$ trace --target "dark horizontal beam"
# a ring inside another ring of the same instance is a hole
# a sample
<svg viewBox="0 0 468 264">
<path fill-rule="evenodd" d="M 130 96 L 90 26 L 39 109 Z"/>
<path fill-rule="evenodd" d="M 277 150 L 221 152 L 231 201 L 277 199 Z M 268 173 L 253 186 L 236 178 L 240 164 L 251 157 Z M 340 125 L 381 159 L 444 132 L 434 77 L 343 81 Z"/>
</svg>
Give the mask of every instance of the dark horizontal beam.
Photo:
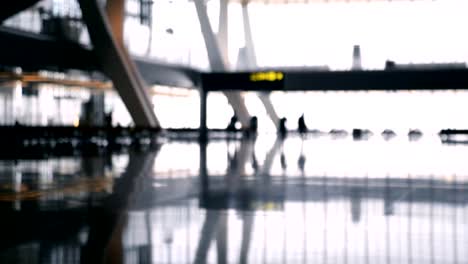
<svg viewBox="0 0 468 264">
<path fill-rule="evenodd" d="M 141 58 L 135 58 L 135 62 L 143 77 L 148 84 L 156 84 L 190 88 L 202 85 L 206 91 L 220 91 L 227 90 L 250 91 L 358 91 L 385 90 L 431 90 L 454 89 L 468 89 L 468 69 L 430 69 L 418 70 L 414 69 L 379 71 L 322 71 L 312 70 L 290 71 L 273 71 L 283 76 L 273 81 L 252 80 L 252 75 L 256 72 L 224 73 L 201 73 L 187 67 L 178 66 Z M 0 65 L 7 66 L 19 66 L 26 70 L 36 70 L 47 69 L 56 70 L 75 69 L 91 71 L 101 70 L 93 51 L 79 44 L 38 34 L 25 32 L 0 26 Z"/>
<path fill-rule="evenodd" d="M 272 91 L 276 90 L 283 91 L 371 91 L 422 90 L 463 89 L 468 89 L 468 69 L 408 69 L 404 70 L 386 70 L 364 71 L 319 71 L 281 72 L 282 78 L 271 81 L 252 81 L 252 75 L 257 73 L 242 72 L 244 73 L 214 73 L 202 75 L 202 86 L 207 91 L 237 90 L 240 91 Z"/>
<path fill-rule="evenodd" d="M 41 0 L 20 0 L 18 1 L 9 1 L 2 3 L 2 7 L 0 9 L 0 22 L 2 22 L 7 19 L 13 16 L 22 11 L 31 7 Z"/>
<path fill-rule="evenodd" d="M 138 69 L 142 76 L 148 84 L 157 85 L 176 86 L 174 87 L 190 88 L 199 87 L 200 74 L 199 72 L 190 68 L 178 65 L 170 65 L 165 63 L 139 57 L 132 57 Z"/>
<path fill-rule="evenodd" d="M 72 42 L 59 40 L 46 36 L 22 31 L 5 27 L 0 27 L 0 65 L 5 66 L 11 66 L 22 67 L 25 71 L 46 70 L 60 70 L 68 69 L 91 70 L 99 70 L 96 60 L 91 50 L 87 49 L 81 45 Z"/>
<path fill-rule="evenodd" d="M 21 67 L 25 71 L 50 70 L 62 71 L 69 69 L 74 69 L 88 71 L 101 71 L 102 68 L 99 63 L 92 50 L 85 46 L 70 41 L 62 40 L 48 36 L 0 26 L 0 66 L 8 66 Z M 151 85 L 163 85 L 189 88 L 198 87 L 200 77 L 198 71 L 185 67 L 177 65 L 171 65 L 153 60 L 139 57 L 133 58 L 144 80 Z"/>
</svg>

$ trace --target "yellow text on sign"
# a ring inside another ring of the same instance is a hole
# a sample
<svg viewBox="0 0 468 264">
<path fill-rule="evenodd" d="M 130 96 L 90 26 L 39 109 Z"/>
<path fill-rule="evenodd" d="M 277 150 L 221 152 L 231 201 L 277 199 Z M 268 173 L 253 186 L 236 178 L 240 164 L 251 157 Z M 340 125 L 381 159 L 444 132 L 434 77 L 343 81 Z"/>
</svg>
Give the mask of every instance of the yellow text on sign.
<svg viewBox="0 0 468 264">
<path fill-rule="evenodd" d="M 250 81 L 254 82 L 261 81 L 268 81 L 272 82 L 275 81 L 279 81 L 283 80 L 284 76 L 284 74 L 280 72 L 268 71 L 270 72 L 259 72 L 250 74 Z"/>
</svg>

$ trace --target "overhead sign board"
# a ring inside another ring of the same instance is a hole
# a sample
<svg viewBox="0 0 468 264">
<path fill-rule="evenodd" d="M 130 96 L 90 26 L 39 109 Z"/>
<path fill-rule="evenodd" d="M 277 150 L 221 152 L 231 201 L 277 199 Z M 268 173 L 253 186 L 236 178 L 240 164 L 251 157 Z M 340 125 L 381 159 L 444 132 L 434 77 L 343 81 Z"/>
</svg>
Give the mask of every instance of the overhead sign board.
<svg viewBox="0 0 468 264">
<path fill-rule="evenodd" d="M 284 82 L 285 76 L 283 72 L 273 71 L 260 71 L 258 72 L 228 73 L 211 73 L 202 75 L 202 86 L 207 91 L 239 90 L 264 91 L 284 90 Z"/>
</svg>

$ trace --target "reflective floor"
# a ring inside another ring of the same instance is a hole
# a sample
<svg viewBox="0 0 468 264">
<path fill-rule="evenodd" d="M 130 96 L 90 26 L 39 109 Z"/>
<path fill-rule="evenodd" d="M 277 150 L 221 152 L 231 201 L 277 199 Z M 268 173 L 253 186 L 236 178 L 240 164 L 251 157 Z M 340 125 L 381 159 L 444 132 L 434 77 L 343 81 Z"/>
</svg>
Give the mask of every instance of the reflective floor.
<svg viewBox="0 0 468 264">
<path fill-rule="evenodd" d="M 339 138 L 322 137 L 302 139 L 296 136 L 280 141 L 273 135 L 261 135 L 255 140 L 213 140 L 204 146 L 191 141 L 167 140 L 152 151 L 94 157 L 69 157 L 39 160 L 0 161 L 0 263 L 468 263 L 468 168 L 466 164 L 468 145 L 445 145 L 435 136 L 427 135 L 415 142 L 401 135 L 387 141 L 376 135 L 367 140 L 353 141 L 351 137 Z"/>
</svg>

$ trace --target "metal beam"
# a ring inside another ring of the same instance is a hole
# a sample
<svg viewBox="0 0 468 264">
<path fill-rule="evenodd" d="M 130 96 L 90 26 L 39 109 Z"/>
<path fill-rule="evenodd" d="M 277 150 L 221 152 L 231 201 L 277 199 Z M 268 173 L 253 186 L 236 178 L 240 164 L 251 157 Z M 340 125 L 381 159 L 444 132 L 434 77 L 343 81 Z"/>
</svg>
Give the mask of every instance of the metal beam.
<svg viewBox="0 0 468 264">
<path fill-rule="evenodd" d="M 125 0 L 113 0 L 111 1 L 106 1 L 106 12 L 111 28 L 114 38 L 119 44 L 123 46 L 124 34 L 124 30 L 125 8 Z"/>
<path fill-rule="evenodd" d="M 50 36 L 20 30 L 3 26 L 0 26 L 0 57 L 2 66 L 20 67 L 27 72 L 42 70 L 60 71 L 64 70 L 73 69 L 88 71 L 101 71 L 96 54 L 89 48 L 78 43 Z M 151 85 L 163 85 L 187 88 L 194 88 L 199 86 L 200 73 L 196 70 L 188 67 L 177 65 L 170 65 L 164 62 L 153 59 L 131 56 L 137 67 L 138 71 L 146 82 Z"/>
<path fill-rule="evenodd" d="M 194 0 L 195 5 L 200 24 L 201 30 L 203 35 L 206 48 L 210 65 L 212 71 L 227 71 L 227 66 L 223 59 L 219 46 L 212 29 L 207 13 L 206 6 L 203 0 Z M 224 91 L 224 93 L 227 98 L 229 103 L 238 117 L 240 122 L 245 129 L 249 127 L 250 116 L 247 109 L 243 98 L 239 92 Z M 201 121 L 203 121 L 203 117 L 201 117 Z"/>
<path fill-rule="evenodd" d="M 47 36 L 19 30 L 2 26 L 0 26 L 0 56 L 1 60 L 0 64 L 3 66 L 14 66 L 23 68 L 24 71 L 31 71 L 47 69 L 53 69 L 57 70 L 66 69 L 98 70 L 97 61 L 94 54 L 88 49 L 81 45 L 76 43 Z"/>
<path fill-rule="evenodd" d="M 86 23 L 95 54 L 103 70 L 111 79 L 115 87 L 127 108 L 136 126 L 160 127 L 159 123 L 154 113 L 148 92 L 133 62 L 130 58 L 127 52 L 113 35 L 108 19 L 103 10 L 96 0 L 79 0 L 84 22 Z"/>
</svg>

